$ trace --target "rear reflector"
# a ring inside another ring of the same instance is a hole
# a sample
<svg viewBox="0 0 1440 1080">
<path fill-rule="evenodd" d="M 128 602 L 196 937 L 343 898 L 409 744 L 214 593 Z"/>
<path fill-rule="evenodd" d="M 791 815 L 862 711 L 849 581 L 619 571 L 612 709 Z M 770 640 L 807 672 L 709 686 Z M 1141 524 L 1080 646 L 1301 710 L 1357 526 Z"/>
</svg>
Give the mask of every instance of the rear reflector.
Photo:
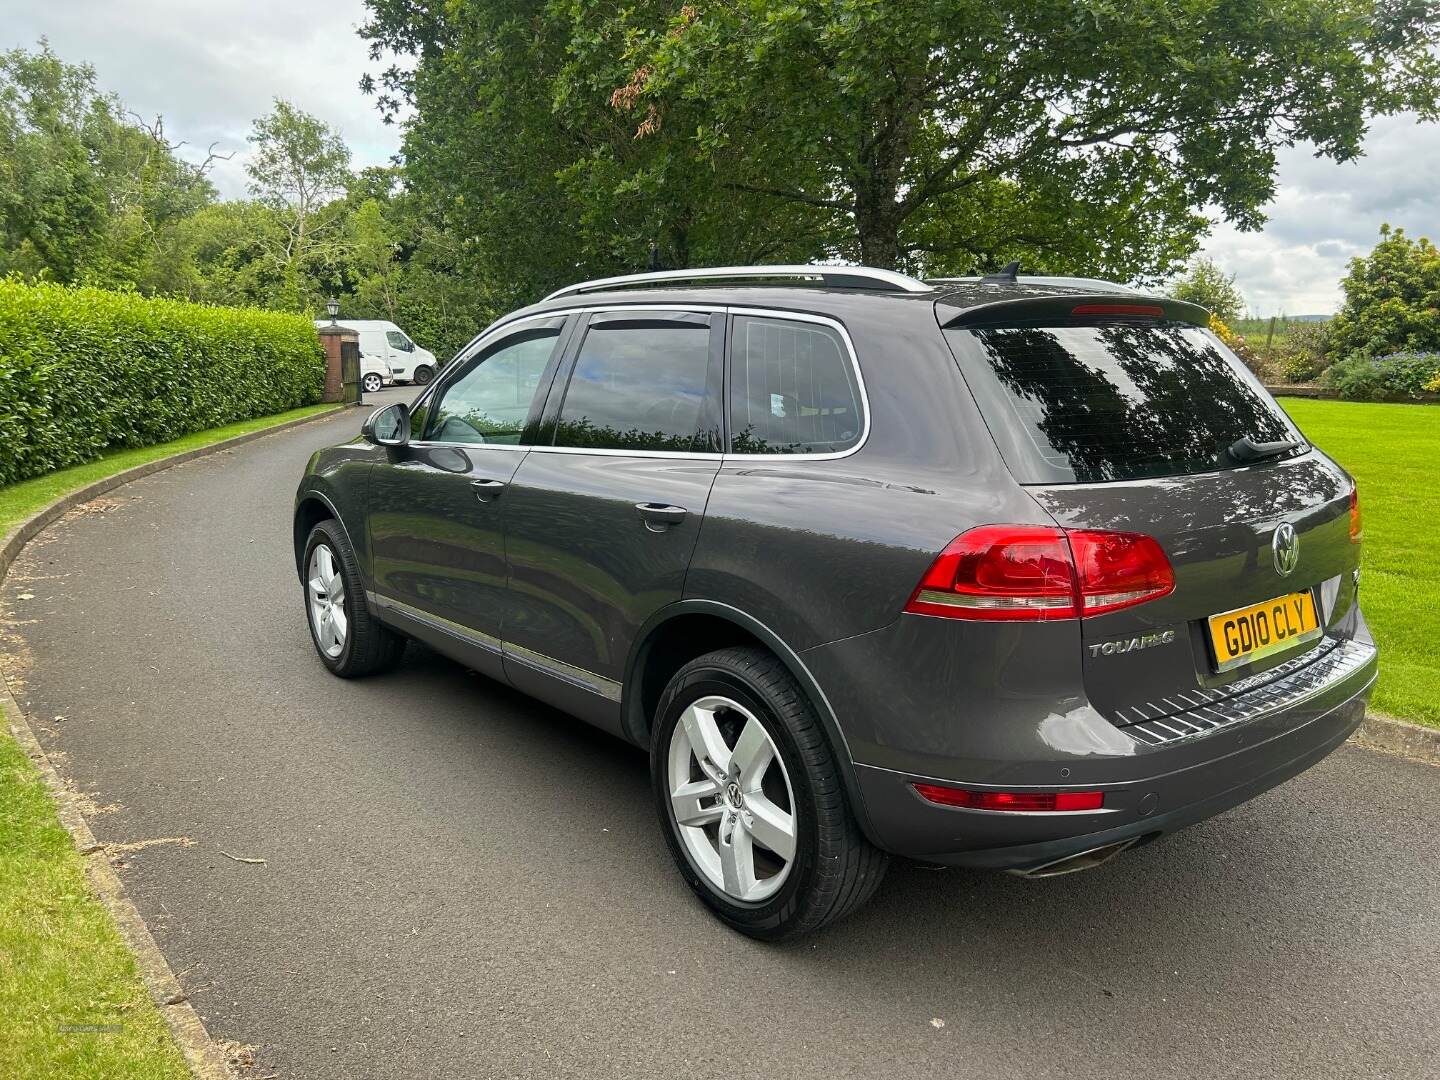
<svg viewBox="0 0 1440 1080">
<path fill-rule="evenodd" d="M 1174 574 L 1162 548 L 1153 538 L 1139 534 L 1018 525 L 988 525 L 972 529 L 952 540 L 933 562 L 905 606 L 905 612 L 957 619 L 999 621 L 1045 621 L 1098 615 L 1161 597 L 1174 590 Z"/>
<path fill-rule="evenodd" d="M 1094 303 L 1078 305 L 1071 310 L 1072 317 L 1136 317 L 1163 318 L 1165 313 L 1162 307 L 1154 305 L 1124 304 L 1107 304 Z"/>
<path fill-rule="evenodd" d="M 981 810 L 1026 812 L 1091 811 L 1103 808 L 1104 791 L 1016 792 L 992 791 L 976 791 L 954 787 L 914 782 L 913 787 L 927 801 L 942 805 Z"/>
</svg>

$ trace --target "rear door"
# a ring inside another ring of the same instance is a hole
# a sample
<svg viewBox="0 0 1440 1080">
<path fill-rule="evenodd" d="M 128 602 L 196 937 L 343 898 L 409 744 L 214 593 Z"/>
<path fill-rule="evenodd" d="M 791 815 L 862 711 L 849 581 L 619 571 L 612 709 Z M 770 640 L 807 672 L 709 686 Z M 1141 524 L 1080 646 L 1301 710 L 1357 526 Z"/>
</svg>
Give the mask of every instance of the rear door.
<svg viewBox="0 0 1440 1080">
<path fill-rule="evenodd" d="M 521 689 L 617 731 L 619 691 L 630 649 L 640 627 L 655 610 L 680 598 L 709 494 L 721 460 L 721 392 L 724 319 L 719 311 L 627 310 L 590 313 L 551 392 L 542 434 L 505 492 L 510 598 L 504 633 L 506 676 Z"/>
<path fill-rule="evenodd" d="M 567 319 L 552 317 L 528 322 L 484 344 L 478 352 L 461 362 L 413 414 L 411 444 L 388 451 L 388 460 L 373 469 L 369 497 L 369 524 L 377 604 L 418 637 L 489 675 L 501 677 L 500 645 L 506 602 L 504 531 L 507 487 L 523 459 L 559 355 Z"/>
<path fill-rule="evenodd" d="M 1350 536 L 1352 482 L 1337 465 L 1311 447 L 1250 372 L 1206 328 L 1155 319 L 1048 319 L 945 331 L 1010 469 L 1061 527 L 1141 533 L 1158 539 L 1175 572 L 1175 590 L 1168 596 L 1082 621 L 1086 692 L 1097 707 L 1123 721 L 1125 708 L 1155 702 L 1188 689 L 1218 687 L 1303 655 L 1346 616 L 1353 604 L 1358 548 Z M 1298 442 L 1290 451 L 1257 461 L 1230 448 L 1246 435 L 1256 443 Z"/>
</svg>

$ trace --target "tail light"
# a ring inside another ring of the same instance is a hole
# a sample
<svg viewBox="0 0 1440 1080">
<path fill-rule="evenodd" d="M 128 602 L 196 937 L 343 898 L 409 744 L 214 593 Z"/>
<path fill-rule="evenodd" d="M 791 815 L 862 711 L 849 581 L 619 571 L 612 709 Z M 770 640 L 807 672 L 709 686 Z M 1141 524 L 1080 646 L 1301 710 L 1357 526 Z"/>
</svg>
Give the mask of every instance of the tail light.
<svg viewBox="0 0 1440 1080">
<path fill-rule="evenodd" d="M 1352 487 L 1349 502 L 1349 538 L 1352 543 L 1361 543 L 1363 539 L 1362 518 L 1358 498 L 1358 487 Z"/>
<path fill-rule="evenodd" d="M 948 786 L 916 782 L 912 785 L 918 794 L 927 801 L 942 805 L 993 811 L 1038 812 L 1092 811 L 1102 809 L 1104 804 L 1104 791 L 1016 792 L 971 790 Z"/>
<path fill-rule="evenodd" d="M 1128 607 L 1166 595 L 1174 590 L 1174 573 L 1157 540 L 1140 534 L 1018 525 L 988 525 L 972 529 L 951 541 L 934 561 L 904 608 L 909 613 L 972 620 L 1009 621 L 1040 621 L 1086 617 Z"/>
</svg>

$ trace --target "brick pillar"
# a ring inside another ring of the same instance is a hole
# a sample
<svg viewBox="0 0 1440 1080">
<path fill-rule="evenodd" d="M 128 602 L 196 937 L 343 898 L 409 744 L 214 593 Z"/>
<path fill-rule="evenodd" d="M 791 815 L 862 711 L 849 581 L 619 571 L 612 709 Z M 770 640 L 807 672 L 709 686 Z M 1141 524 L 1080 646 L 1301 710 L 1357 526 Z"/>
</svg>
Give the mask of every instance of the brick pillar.
<svg viewBox="0 0 1440 1080">
<path fill-rule="evenodd" d="M 330 325 L 319 328 L 318 332 L 326 360 L 326 368 L 324 390 L 322 400 L 326 402 L 338 402 L 344 400 L 342 372 L 342 343 L 346 341 L 358 342 L 358 336 L 354 331 L 344 327 Z"/>
</svg>

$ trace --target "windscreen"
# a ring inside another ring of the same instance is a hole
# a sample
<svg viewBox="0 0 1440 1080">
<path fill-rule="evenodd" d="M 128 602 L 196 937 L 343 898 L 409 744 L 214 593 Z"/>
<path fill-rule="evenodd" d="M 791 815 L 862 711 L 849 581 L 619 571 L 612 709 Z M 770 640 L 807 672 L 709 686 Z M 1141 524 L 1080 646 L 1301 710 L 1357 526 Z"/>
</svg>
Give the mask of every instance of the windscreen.
<svg viewBox="0 0 1440 1080">
<path fill-rule="evenodd" d="M 1300 438 L 1298 432 L 1242 363 L 1205 329 L 1191 325 L 1114 323 L 1091 325 L 955 328 L 945 331 L 1011 470 L 1022 483 L 1092 482 L 1187 474 L 1246 465 L 1228 450 L 1245 435 L 1259 444 Z"/>
</svg>

